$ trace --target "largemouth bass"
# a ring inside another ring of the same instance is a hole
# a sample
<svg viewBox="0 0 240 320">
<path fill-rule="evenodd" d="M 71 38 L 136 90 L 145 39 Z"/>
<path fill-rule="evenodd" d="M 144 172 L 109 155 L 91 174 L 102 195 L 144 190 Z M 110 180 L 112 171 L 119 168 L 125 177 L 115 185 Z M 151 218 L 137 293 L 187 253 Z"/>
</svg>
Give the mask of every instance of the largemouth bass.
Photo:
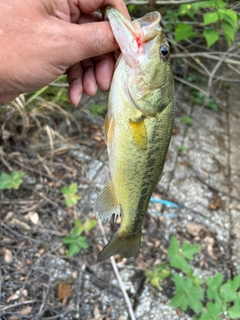
<svg viewBox="0 0 240 320">
<path fill-rule="evenodd" d="M 104 260 L 115 254 L 119 254 L 127 258 L 137 256 L 139 251 L 141 236 L 142 223 L 153 191 L 161 176 L 172 132 L 174 113 L 174 83 L 170 63 L 170 49 L 159 24 L 161 17 L 160 12 L 152 12 L 139 19 L 131 22 L 117 10 L 112 7 L 107 7 L 106 11 L 112 30 L 121 50 L 121 54 L 118 59 L 111 86 L 109 98 L 108 113 L 105 120 L 105 137 L 109 156 L 110 180 L 104 188 L 95 203 L 94 210 L 102 220 L 109 220 L 113 214 L 116 217 L 121 215 L 121 225 L 118 231 L 100 253 L 98 257 L 98 261 Z"/>
</svg>

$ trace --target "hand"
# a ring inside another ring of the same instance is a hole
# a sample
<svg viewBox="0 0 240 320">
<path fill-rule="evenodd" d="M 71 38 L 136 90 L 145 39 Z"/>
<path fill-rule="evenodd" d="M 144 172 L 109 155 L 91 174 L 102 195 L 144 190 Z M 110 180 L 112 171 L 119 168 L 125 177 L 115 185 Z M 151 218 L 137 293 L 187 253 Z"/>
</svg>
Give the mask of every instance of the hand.
<svg viewBox="0 0 240 320">
<path fill-rule="evenodd" d="M 62 74 L 67 73 L 69 85 L 69 97 L 72 103 L 76 105 L 80 100 L 83 92 L 91 96 L 95 95 L 98 86 L 103 90 L 109 90 L 115 62 L 113 52 L 118 46 L 113 36 L 109 23 L 101 21 L 102 17 L 96 10 L 103 10 L 106 5 L 112 5 L 128 16 L 128 13 L 123 0 L 14 0 L 8 1 L 0 0 L 0 103 L 12 100 L 19 94 L 40 88 L 50 83 Z"/>
</svg>

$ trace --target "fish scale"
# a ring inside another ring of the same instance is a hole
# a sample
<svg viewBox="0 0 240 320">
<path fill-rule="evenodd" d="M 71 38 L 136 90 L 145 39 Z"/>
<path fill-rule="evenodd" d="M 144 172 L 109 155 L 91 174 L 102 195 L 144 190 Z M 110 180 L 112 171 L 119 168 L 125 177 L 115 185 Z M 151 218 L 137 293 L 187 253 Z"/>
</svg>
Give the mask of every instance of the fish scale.
<svg viewBox="0 0 240 320">
<path fill-rule="evenodd" d="M 174 87 L 169 55 L 165 55 L 169 48 L 159 24 L 160 20 L 160 13 L 156 12 L 150 13 L 132 23 L 128 20 L 118 11 L 111 7 L 107 7 L 106 12 L 115 37 L 120 47 L 122 53 L 119 57 L 112 81 L 109 97 L 108 110 L 105 123 L 105 136 L 109 157 L 110 180 L 97 199 L 95 204 L 94 209 L 101 219 L 110 219 L 112 215 L 121 215 L 121 224 L 118 231 L 99 254 L 98 261 L 102 261 L 115 254 L 119 254 L 127 258 L 137 256 L 139 251 L 142 225 L 152 193 L 162 174 L 172 131 L 174 114 Z"/>
</svg>

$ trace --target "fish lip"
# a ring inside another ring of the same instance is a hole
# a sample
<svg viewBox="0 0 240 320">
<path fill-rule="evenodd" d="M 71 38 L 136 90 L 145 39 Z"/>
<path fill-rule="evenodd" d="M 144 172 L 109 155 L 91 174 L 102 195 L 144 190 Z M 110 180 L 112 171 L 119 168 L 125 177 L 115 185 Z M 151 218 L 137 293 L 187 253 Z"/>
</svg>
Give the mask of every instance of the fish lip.
<svg viewBox="0 0 240 320">
<path fill-rule="evenodd" d="M 148 14 L 145 16 L 132 22 L 119 11 L 113 7 L 107 6 L 104 10 L 103 16 L 109 20 L 114 36 L 128 65 L 132 68 L 136 68 L 137 66 L 139 56 L 145 54 L 145 44 L 152 41 L 162 30 L 159 24 L 161 17 L 160 13 L 156 11 Z"/>
</svg>

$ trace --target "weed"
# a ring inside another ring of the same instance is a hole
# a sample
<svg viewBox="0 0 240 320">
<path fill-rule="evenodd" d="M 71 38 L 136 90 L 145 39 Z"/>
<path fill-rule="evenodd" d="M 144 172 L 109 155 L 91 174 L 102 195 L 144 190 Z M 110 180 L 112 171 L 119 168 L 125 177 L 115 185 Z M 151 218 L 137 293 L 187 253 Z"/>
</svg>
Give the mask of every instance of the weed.
<svg viewBox="0 0 240 320">
<path fill-rule="evenodd" d="M 182 117 L 180 120 L 182 123 L 188 126 L 191 126 L 192 124 L 192 118 L 188 116 L 184 116 L 186 117 Z"/>
<path fill-rule="evenodd" d="M 106 108 L 106 105 L 99 105 L 95 103 L 93 103 L 91 104 L 89 109 L 92 114 L 96 117 L 99 115 L 101 115 L 105 112 Z"/>
<path fill-rule="evenodd" d="M 77 193 L 77 184 L 75 183 L 73 183 L 68 186 L 63 187 L 61 190 L 62 195 L 64 196 L 65 200 L 64 202 L 67 207 L 69 207 L 77 204 L 80 199 L 81 201 L 81 195 Z"/>
<path fill-rule="evenodd" d="M 23 178 L 25 174 L 24 172 L 12 171 L 11 174 L 3 173 L 0 176 L 0 190 L 13 189 L 17 190 L 22 183 L 22 178 Z"/>
<path fill-rule="evenodd" d="M 219 273 L 213 277 L 209 277 L 205 280 L 194 274 L 193 270 L 190 266 L 188 261 L 193 260 L 195 255 L 200 251 L 200 247 L 201 246 L 185 242 L 180 246 L 175 237 L 172 237 L 170 241 L 170 246 L 167 252 L 170 262 L 156 267 L 152 270 L 146 272 L 149 283 L 159 289 L 160 289 L 160 285 L 163 280 L 169 277 L 173 280 L 175 287 L 175 293 L 171 300 L 171 305 L 176 308 L 180 308 L 185 311 L 189 308 L 194 311 L 194 319 L 203 320 L 219 320 L 223 313 L 227 313 L 230 319 L 240 319 L 240 274 L 236 275 L 232 280 L 230 279 L 224 283 L 223 278 L 223 274 Z"/>
<path fill-rule="evenodd" d="M 86 219 L 86 220 L 83 224 L 79 219 L 75 219 L 74 222 L 74 227 L 68 237 L 63 238 L 63 243 L 69 245 L 69 249 L 67 254 L 69 258 L 70 257 L 74 256 L 72 255 L 78 254 L 81 250 L 82 249 L 86 249 L 88 248 L 88 244 L 85 237 L 82 237 L 81 234 L 85 231 L 90 231 L 96 225 L 96 221 L 91 219 Z"/>
<path fill-rule="evenodd" d="M 187 149 L 184 145 L 182 145 L 179 147 L 179 151 L 184 153 Z"/>
</svg>

